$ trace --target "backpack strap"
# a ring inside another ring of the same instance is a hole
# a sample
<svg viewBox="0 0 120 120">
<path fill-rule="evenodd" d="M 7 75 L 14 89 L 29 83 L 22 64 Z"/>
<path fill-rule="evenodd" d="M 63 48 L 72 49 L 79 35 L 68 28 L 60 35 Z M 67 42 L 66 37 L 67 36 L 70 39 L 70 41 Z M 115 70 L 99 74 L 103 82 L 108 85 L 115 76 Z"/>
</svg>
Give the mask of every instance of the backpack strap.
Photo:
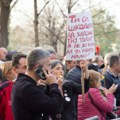
<svg viewBox="0 0 120 120">
<path fill-rule="evenodd" d="M 2 95 L 3 97 L 5 95 L 5 91 L 4 88 L 8 87 L 10 84 L 11 83 L 7 81 L 7 82 L 1 84 L 0 87 L 0 103 L 2 99 Z"/>
<path fill-rule="evenodd" d="M 1 91 L 6 87 L 10 85 L 10 82 L 7 81 L 7 82 L 0 84 L 0 91 Z"/>
</svg>

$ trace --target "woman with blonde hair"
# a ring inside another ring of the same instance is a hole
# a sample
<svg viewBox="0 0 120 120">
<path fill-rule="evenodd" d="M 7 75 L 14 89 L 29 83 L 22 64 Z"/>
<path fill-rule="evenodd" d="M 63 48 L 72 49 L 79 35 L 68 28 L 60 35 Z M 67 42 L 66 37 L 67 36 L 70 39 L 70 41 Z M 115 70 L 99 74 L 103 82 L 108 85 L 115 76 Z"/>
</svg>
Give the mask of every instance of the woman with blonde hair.
<svg viewBox="0 0 120 120">
<path fill-rule="evenodd" d="M 106 114 L 112 111 L 114 106 L 114 98 L 113 94 L 117 88 L 118 85 L 113 84 L 108 90 L 104 88 L 103 90 L 103 87 L 101 91 L 101 74 L 95 71 L 91 70 L 89 71 L 90 79 L 90 87 L 89 91 L 85 94 L 85 98 L 86 99 L 82 100 L 82 97 L 83 96 L 79 95 L 78 100 L 78 120 L 83 120 L 87 118 L 92 117 L 97 115 L 98 116 L 100 120 L 106 120 Z"/>
<path fill-rule="evenodd" d="M 15 75 L 13 70 L 12 67 L 12 61 L 7 61 L 3 63 L 0 65 L 1 72 L 2 70 L 3 80 L 4 78 L 3 82 L 8 81 L 6 80 L 11 80 L 15 79 Z"/>
</svg>

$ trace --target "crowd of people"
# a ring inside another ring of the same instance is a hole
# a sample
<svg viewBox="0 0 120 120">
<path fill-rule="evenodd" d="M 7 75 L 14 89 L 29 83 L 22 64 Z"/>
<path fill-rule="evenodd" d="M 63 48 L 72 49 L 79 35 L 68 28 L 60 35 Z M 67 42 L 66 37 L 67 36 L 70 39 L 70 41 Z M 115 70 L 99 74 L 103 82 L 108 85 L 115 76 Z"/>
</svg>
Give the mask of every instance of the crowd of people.
<svg viewBox="0 0 120 120">
<path fill-rule="evenodd" d="M 120 116 L 119 108 L 120 104 L 120 55 L 117 53 L 110 53 L 103 58 L 101 55 L 96 55 L 93 59 L 89 60 L 62 60 L 58 57 L 56 52 L 53 50 L 47 50 L 36 48 L 30 51 L 28 55 L 20 52 L 15 51 L 9 52 L 5 48 L 1 47 L 0 50 L 0 120 L 83 120 L 92 117 L 97 116 L 99 120 L 106 120 L 110 119 L 110 114 L 112 114 L 115 119 Z M 84 80 L 84 88 L 82 85 L 82 77 Z M 84 97 L 82 94 L 83 92 L 83 87 L 85 92 Z"/>
</svg>

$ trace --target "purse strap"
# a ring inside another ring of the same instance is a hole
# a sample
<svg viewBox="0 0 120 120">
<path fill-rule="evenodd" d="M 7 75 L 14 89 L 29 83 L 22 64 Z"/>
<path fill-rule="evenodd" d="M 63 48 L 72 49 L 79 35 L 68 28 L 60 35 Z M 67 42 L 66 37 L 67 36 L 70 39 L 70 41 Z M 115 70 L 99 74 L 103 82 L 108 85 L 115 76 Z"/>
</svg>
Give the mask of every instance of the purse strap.
<svg viewBox="0 0 120 120">
<path fill-rule="evenodd" d="M 100 114 L 106 118 L 106 117 L 102 111 L 94 104 L 92 96 L 91 97 L 89 90 L 88 92 L 88 97 L 89 97 L 91 102 L 97 109 L 100 113 Z"/>
</svg>

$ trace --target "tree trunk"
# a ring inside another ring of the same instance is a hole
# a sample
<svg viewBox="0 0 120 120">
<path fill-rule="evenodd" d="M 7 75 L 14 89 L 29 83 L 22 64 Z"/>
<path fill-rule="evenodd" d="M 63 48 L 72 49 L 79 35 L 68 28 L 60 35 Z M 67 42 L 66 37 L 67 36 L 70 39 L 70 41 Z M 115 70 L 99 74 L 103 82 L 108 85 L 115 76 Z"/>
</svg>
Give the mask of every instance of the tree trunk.
<svg viewBox="0 0 120 120">
<path fill-rule="evenodd" d="M 38 32 L 38 18 L 37 5 L 37 0 L 34 0 L 34 15 L 35 19 L 34 23 L 34 27 L 35 41 L 35 47 L 38 47 L 39 45 Z"/>
<path fill-rule="evenodd" d="M 54 42 L 53 47 L 56 52 L 58 52 L 57 45 L 57 43 L 55 43 Z"/>
<path fill-rule="evenodd" d="M 8 25 L 10 10 L 10 4 L 6 6 L 6 4 L 1 1 L 3 0 L 0 0 L 0 8 L 1 6 L 0 15 L 0 47 L 4 47 L 7 48 L 8 44 Z"/>
<path fill-rule="evenodd" d="M 66 51 L 67 39 L 67 31 L 66 31 L 65 35 L 65 39 L 64 52 L 64 57 L 66 55 Z M 68 14 L 72 13 L 71 12 L 72 6 L 71 7 L 71 3 L 72 5 L 71 0 L 68 0 L 68 9 L 67 7 L 68 11 Z"/>
</svg>

